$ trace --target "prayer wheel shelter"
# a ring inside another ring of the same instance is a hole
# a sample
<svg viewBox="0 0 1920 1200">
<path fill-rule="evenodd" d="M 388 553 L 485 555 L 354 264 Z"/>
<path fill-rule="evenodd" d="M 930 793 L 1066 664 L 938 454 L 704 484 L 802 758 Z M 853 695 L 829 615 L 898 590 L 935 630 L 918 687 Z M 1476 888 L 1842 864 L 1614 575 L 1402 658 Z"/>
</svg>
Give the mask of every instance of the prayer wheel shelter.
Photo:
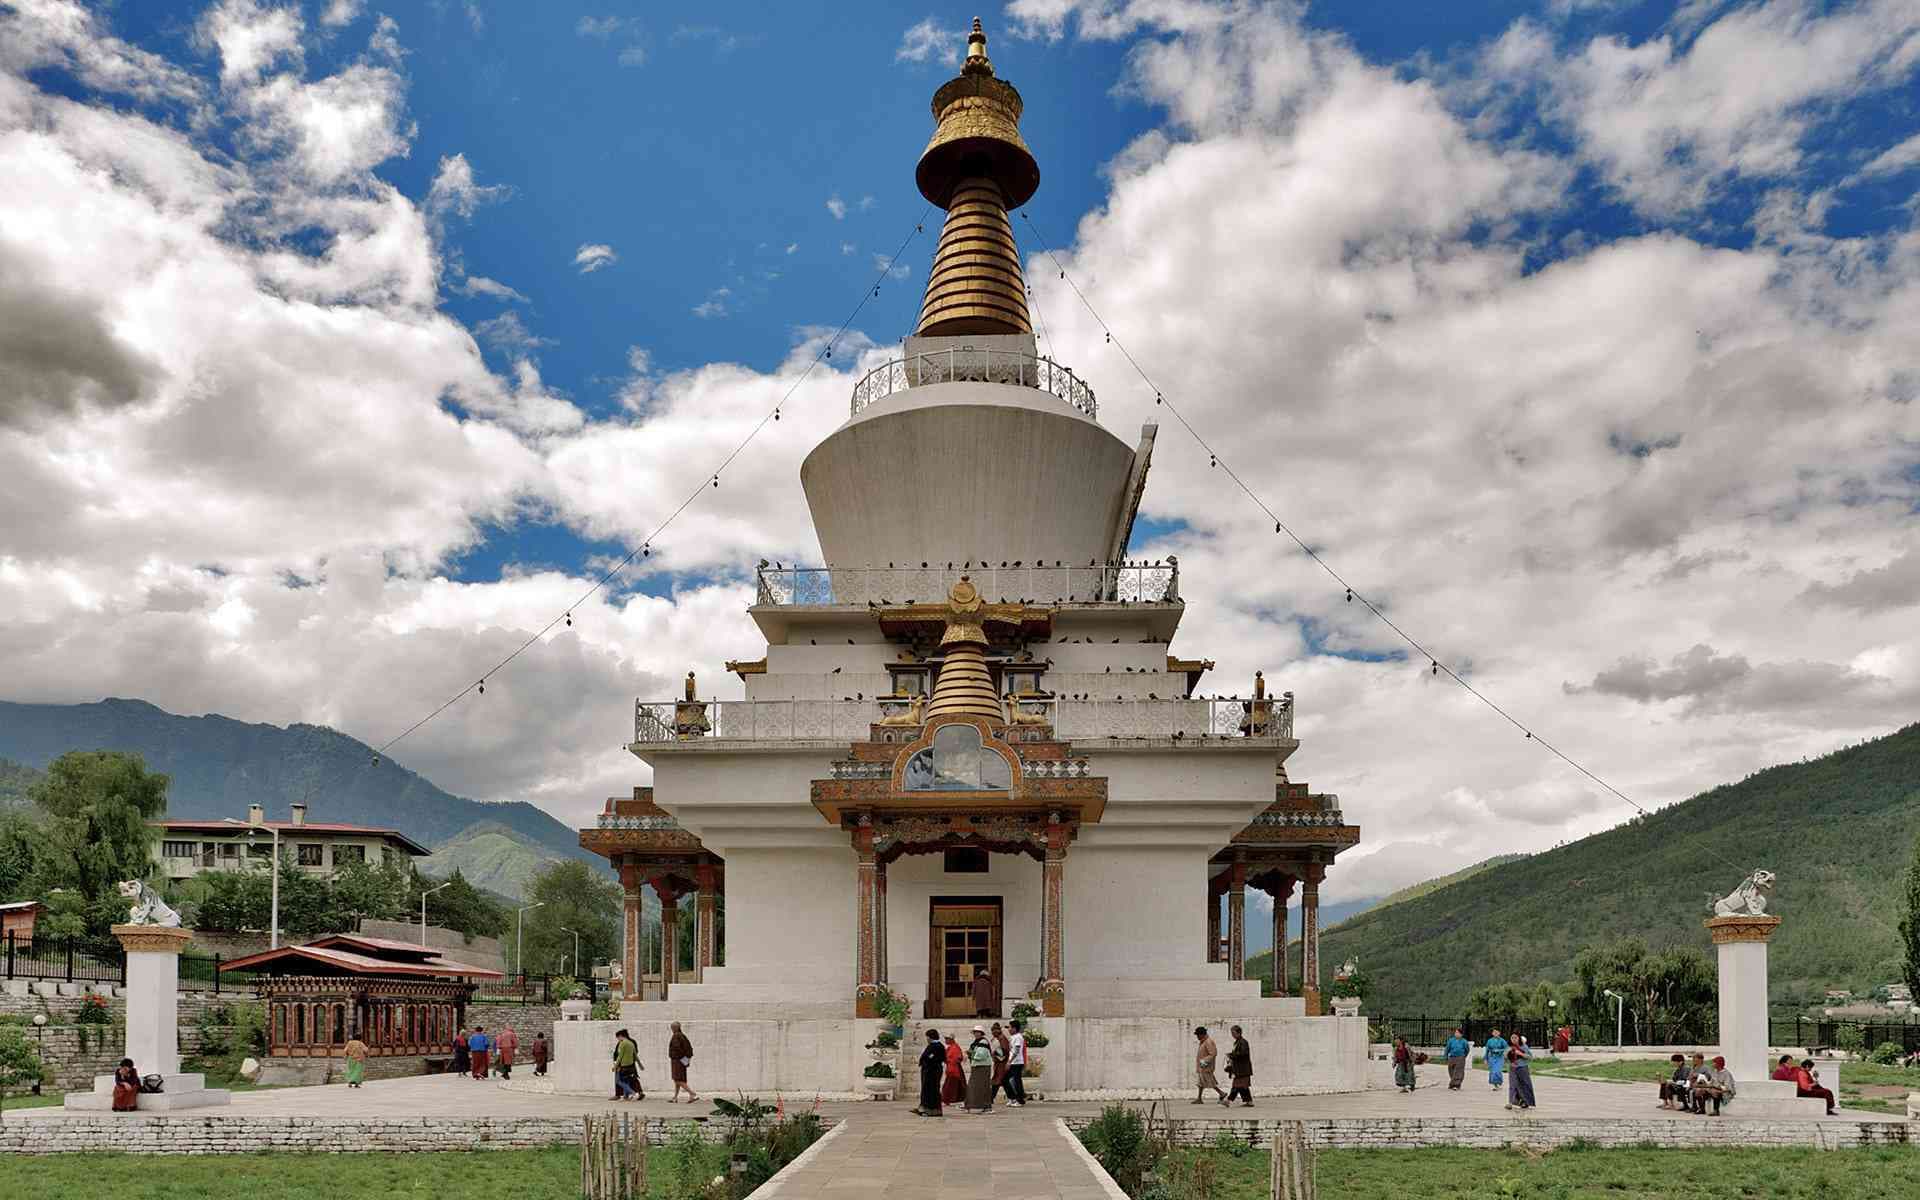
<svg viewBox="0 0 1920 1200">
<path fill-rule="evenodd" d="M 479 980 L 502 978 L 500 972 L 447 959 L 431 946 L 342 933 L 225 962 L 220 969 L 260 973 L 259 990 L 268 1011 L 268 1055 L 280 1057 L 331 1057 L 343 1055 L 347 1041 L 358 1036 L 376 1057 L 427 1055 L 444 1049 L 465 1022 L 465 1009 Z"/>
</svg>

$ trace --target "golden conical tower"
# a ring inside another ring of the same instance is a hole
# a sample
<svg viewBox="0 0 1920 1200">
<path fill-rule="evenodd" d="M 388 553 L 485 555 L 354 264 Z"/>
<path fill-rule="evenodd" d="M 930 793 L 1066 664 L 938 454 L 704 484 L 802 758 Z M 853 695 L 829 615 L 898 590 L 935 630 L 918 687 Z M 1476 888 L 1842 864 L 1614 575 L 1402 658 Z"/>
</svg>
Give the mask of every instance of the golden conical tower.
<svg viewBox="0 0 1920 1200">
<path fill-rule="evenodd" d="M 945 653 L 924 720 L 947 715 L 979 716 L 1004 724 L 1005 714 L 984 659 L 988 640 L 980 621 L 981 599 L 975 586 L 964 576 L 949 592 L 949 613 L 941 644 Z"/>
<path fill-rule="evenodd" d="M 1014 86 L 996 77 L 986 53 L 986 35 L 975 17 L 961 74 L 938 89 L 931 104 L 937 127 L 915 170 L 917 186 L 928 200 L 948 211 L 928 282 L 916 336 L 1032 334 L 1024 278 L 1007 211 L 1028 201 L 1039 185 L 1038 163 L 1018 132 L 1023 101 Z"/>
</svg>

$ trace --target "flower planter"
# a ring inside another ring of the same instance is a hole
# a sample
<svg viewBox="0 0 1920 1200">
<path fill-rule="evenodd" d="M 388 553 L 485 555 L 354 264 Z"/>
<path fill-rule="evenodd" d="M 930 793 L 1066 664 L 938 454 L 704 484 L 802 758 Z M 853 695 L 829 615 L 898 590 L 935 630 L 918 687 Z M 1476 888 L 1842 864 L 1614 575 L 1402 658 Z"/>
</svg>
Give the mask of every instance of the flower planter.
<svg viewBox="0 0 1920 1200">
<path fill-rule="evenodd" d="M 893 1078 L 877 1078 L 870 1077 L 862 1079 L 863 1089 L 875 1100 L 891 1099 L 894 1093 L 897 1080 Z"/>
</svg>

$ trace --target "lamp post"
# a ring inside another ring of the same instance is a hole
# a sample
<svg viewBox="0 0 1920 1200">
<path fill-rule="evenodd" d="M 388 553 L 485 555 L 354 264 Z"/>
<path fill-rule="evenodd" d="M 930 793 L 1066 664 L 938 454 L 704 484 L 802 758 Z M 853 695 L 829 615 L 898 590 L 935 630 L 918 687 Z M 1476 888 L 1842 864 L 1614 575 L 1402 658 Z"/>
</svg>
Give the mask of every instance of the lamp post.
<svg viewBox="0 0 1920 1200">
<path fill-rule="evenodd" d="M 37 1047 L 36 1055 L 42 1065 L 41 1069 L 44 1074 L 44 1029 L 48 1021 L 46 1014 L 37 1012 L 32 1018 L 32 1022 L 35 1027 Z M 42 1080 L 37 1077 L 32 1085 L 31 1094 L 37 1096 L 42 1094 Z"/>
<path fill-rule="evenodd" d="M 1623 1047 L 1623 1027 L 1624 995 L 1616 992 L 1611 989 L 1603 989 L 1603 994 L 1616 1000 L 1616 1049 Z"/>
<path fill-rule="evenodd" d="M 280 861 L 280 831 L 277 826 L 267 825 L 264 820 L 243 822 L 234 818 L 222 818 L 222 822 L 246 827 L 255 832 L 265 828 L 272 836 L 272 848 L 270 918 L 270 949 L 277 949 L 279 945 L 278 920 L 278 904 Z M 256 804 L 252 811 L 262 811 Z"/>
<path fill-rule="evenodd" d="M 427 897 L 436 892 L 452 885 L 452 879 L 433 888 L 423 890 L 421 894 L 421 944 L 423 948 L 427 946 Z"/>
<path fill-rule="evenodd" d="M 580 934 L 577 930 L 567 927 L 560 927 L 563 932 L 572 933 L 574 940 L 574 948 L 572 958 L 574 973 L 578 975 L 581 969 L 580 949 L 579 944 Z"/>
<path fill-rule="evenodd" d="M 518 909 L 516 915 L 516 973 L 524 982 L 523 928 L 525 912 L 544 906 L 545 902 L 536 902 L 535 904 L 523 906 Z"/>
</svg>

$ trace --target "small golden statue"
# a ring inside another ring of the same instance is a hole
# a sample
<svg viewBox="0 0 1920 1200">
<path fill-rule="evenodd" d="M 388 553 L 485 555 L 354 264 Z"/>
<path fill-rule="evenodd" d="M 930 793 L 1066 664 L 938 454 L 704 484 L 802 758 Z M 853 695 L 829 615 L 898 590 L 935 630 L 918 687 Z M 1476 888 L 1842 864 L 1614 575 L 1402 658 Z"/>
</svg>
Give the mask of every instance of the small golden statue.
<svg viewBox="0 0 1920 1200">
<path fill-rule="evenodd" d="M 705 736 L 712 730 L 706 714 L 706 703 L 696 700 L 696 675 L 691 669 L 686 676 L 684 692 L 685 700 L 675 703 L 674 732 L 679 739 L 684 740 Z"/>
<path fill-rule="evenodd" d="M 1256 670 L 1253 699 L 1243 703 L 1244 716 L 1239 726 L 1240 731 L 1244 736 L 1253 737 L 1266 736 L 1270 726 L 1272 713 L 1272 701 L 1267 699 L 1263 673 Z"/>
<path fill-rule="evenodd" d="M 908 698 L 904 707 L 899 707 L 899 697 L 882 699 L 884 714 L 878 724 L 889 727 L 917 727 L 924 723 L 923 718 L 927 698 L 922 695 L 914 695 Z"/>
</svg>

